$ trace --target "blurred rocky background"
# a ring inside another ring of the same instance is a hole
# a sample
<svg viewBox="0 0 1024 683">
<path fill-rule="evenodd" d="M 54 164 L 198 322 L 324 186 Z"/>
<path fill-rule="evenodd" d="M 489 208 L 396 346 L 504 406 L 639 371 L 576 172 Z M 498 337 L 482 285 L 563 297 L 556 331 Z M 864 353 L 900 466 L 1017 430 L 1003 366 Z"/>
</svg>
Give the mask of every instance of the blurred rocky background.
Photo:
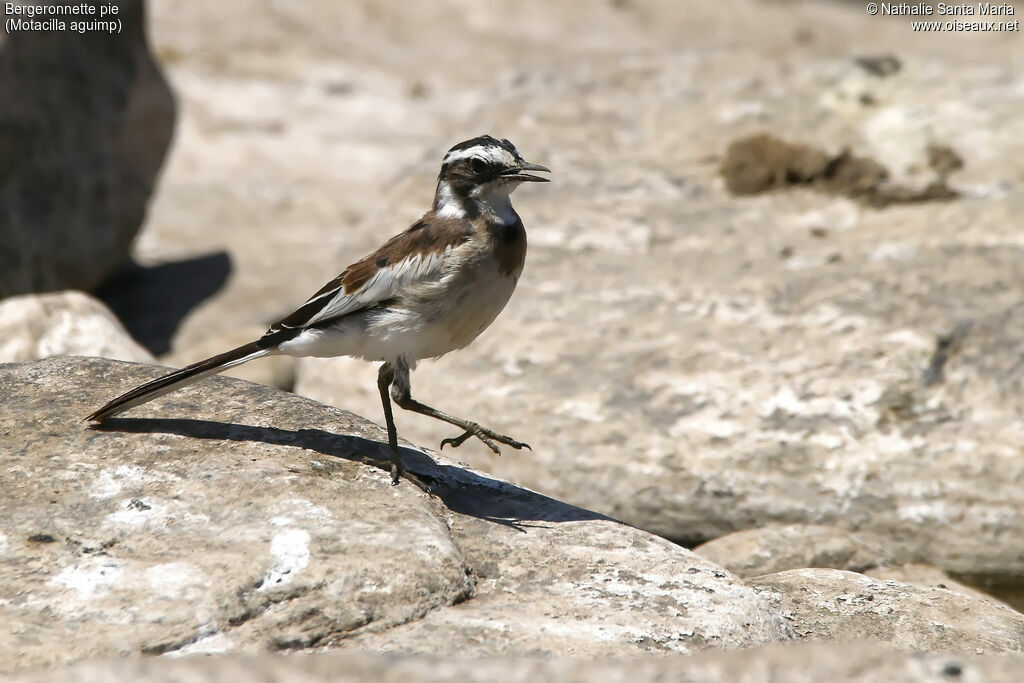
<svg viewBox="0 0 1024 683">
<path fill-rule="evenodd" d="M 22 680 L 219 679 L 255 669 L 291 681 L 273 660 L 223 658 L 164 670 L 132 660 L 31 674 L 31 669 L 83 659 L 186 652 L 351 651 L 302 660 L 302 681 L 343 666 L 380 678 L 427 680 L 437 654 L 459 675 L 487 670 L 456 656 L 507 657 L 502 673 L 568 679 L 565 669 L 522 657 L 673 655 L 585 680 L 656 680 L 669 669 L 687 680 L 1016 680 L 1024 660 L 987 655 L 1024 651 L 1024 346 L 1024 154 L 1021 32 L 913 32 L 910 17 L 870 16 L 858 2 L 612 0 L 605 2 L 327 2 L 122 0 L 122 33 L 0 33 L 0 359 L 1 431 L 0 590 L 0 671 L 25 670 Z M 253 339 L 351 262 L 418 218 L 429 204 L 441 155 L 455 142 L 486 132 L 512 139 L 527 158 L 553 168 L 551 185 L 523 187 L 514 197 L 531 239 L 526 271 L 508 308 L 474 345 L 415 371 L 414 396 L 532 444 L 497 458 L 477 442 L 437 454 L 445 425 L 404 411 L 395 417 L 425 491 L 369 467 L 382 439 L 374 365 L 348 359 L 262 359 L 230 374 L 296 395 L 230 380 L 213 379 L 145 406 L 103 431 L 87 430 L 80 417 L 159 369 L 73 356 L 180 366 Z M 1017 20 L 1020 14 L 957 20 Z"/>
</svg>

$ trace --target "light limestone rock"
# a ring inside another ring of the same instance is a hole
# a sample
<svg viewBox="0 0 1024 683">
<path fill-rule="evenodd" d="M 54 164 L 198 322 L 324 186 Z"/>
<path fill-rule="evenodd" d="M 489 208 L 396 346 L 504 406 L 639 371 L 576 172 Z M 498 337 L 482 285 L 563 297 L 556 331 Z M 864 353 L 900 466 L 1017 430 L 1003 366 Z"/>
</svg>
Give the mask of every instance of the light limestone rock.
<svg viewBox="0 0 1024 683">
<path fill-rule="evenodd" d="M 832 569 L 799 569 L 748 579 L 751 585 L 785 615 L 801 638 L 812 640 L 874 640 L 900 649 L 957 654 L 991 654 L 1024 651 L 1024 615 L 995 600 L 977 597 L 954 590 L 890 581 L 882 581 L 860 574 Z"/>
<path fill-rule="evenodd" d="M 472 441 L 450 456 L 543 492 L 691 545 L 765 523 L 830 525 L 880 537 L 897 558 L 1019 582 L 1024 574 L 1024 462 L 1019 456 L 1024 430 L 1019 218 L 1024 206 L 1018 166 L 1024 140 L 1016 34 L 928 35 L 910 32 L 904 17 L 871 17 L 854 3 L 681 3 L 665 0 L 587 4 L 530 0 L 508 3 L 306 2 L 300 12 L 269 1 L 225 0 L 215 3 L 157 3 L 152 33 L 184 101 L 181 134 L 136 254 L 159 261 L 227 249 L 234 268 L 225 288 L 186 316 L 174 344 L 183 348 L 214 334 L 289 312 L 344 267 L 414 221 L 429 204 L 441 154 L 455 141 L 487 131 L 513 139 L 526 156 L 554 169 L 551 186 L 522 188 L 514 197 L 529 233 L 530 251 L 519 289 L 495 325 L 468 349 L 420 367 L 413 376 L 414 396 L 531 443 L 533 453 L 507 452 L 500 460 Z M 884 164 L 895 182 L 917 187 L 937 179 L 928 152 L 945 144 L 964 161 L 948 180 L 961 199 L 875 209 L 845 198 L 799 189 L 740 199 L 728 193 L 718 168 L 731 141 L 763 132 L 835 155 L 844 149 Z M 299 392 L 380 421 L 372 365 L 342 360 L 301 362 Z M 922 383 L 939 341 L 967 317 L 976 323 L 936 384 Z M 453 430 L 435 421 L 399 411 L 399 431 L 416 444 L 435 446 Z"/>
<path fill-rule="evenodd" d="M 953 578 L 940 569 L 932 566 L 919 564 L 905 564 L 901 565 L 871 567 L 862 573 L 880 581 L 897 581 L 903 583 L 919 585 L 927 587 L 952 590 L 974 598 L 993 601 L 1001 604 L 1005 604 L 992 595 L 971 587 Z"/>
<path fill-rule="evenodd" d="M 947 683 L 960 680 L 993 683 L 1018 683 L 1024 657 L 1012 655 L 990 657 L 896 652 L 879 644 L 861 643 L 805 643 L 773 645 L 728 652 L 712 651 L 690 656 L 671 655 L 644 659 L 591 661 L 583 658 L 485 658 L 377 655 L 366 653 L 328 653 L 305 656 L 262 655 L 258 656 L 222 655 L 174 658 L 128 658 L 117 661 L 88 662 L 50 670 L 27 672 L 9 677 L 10 683 L 102 683 L 113 680 L 129 680 L 141 683 L 218 683 L 222 681 L 259 681 L 267 683 L 359 683 L 366 680 L 384 683 L 437 683 L 458 680 L 468 683 L 558 681 L 566 683 L 736 683 L 821 683 L 876 683 L 884 680 L 905 683 Z"/>
<path fill-rule="evenodd" d="M 0 392 L 6 398 L 0 421 L 0 570 L 0 619 L 10 636 L 0 639 L 0 671 L 120 655 L 345 647 L 403 652 L 447 652 L 476 656 L 538 654 L 608 657 L 759 645 L 793 637 L 783 619 L 739 579 L 704 559 L 665 540 L 607 518 L 405 448 L 403 459 L 432 495 L 406 481 L 390 486 L 384 430 L 351 414 L 263 386 L 217 377 L 168 395 L 91 429 L 81 417 L 124 387 L 157 376 L 162 370 L 100 359 L 58 358 L 0 367 Z M 363 462 L 375 458 L 384 470 Z"/>
<path fill-rule="evenodd" d="M 861 572 L 866 569 L 891 564 L 895 561 L 878 540 L 869 535 L 850 532 L 835 526 L 798 525 L 772 525 L 733 533 L 713 540 L 694 548 L 695 552 L 743 577 L 750 577 L 802 568 L 830 568 Z"/>
<path fill-rule="evenodd" d="M 18 296 L 0 300 L 0 362 L 16 362 L 65 355 L 94 356 L 137 362 L 154 362 L 153 355 L 133 340 L 113 313 L 101 302 L 82 292 L 68 291 L 58 293 Z"/>
</svg>

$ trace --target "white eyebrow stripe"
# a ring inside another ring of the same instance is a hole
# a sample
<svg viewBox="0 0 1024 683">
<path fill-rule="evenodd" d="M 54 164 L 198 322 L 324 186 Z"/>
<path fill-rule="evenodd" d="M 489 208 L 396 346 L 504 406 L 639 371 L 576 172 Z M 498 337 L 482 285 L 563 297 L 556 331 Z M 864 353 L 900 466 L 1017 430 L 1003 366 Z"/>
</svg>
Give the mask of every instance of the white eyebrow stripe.
<svg viewBox="0 0 1024 683">
<path fill-rule="evenodd" d="M 450 152 L 444 157 L 444 162 L 451 162 L 470 158 L 476 156 L 482 156 L 484 151 L 490 149 L 480 145 Z"/>
<path fill-rule="evenodd" d="M 474 157 L 480 157 L 494 162 L 503 163 L 507 163 L 513 156 L 502 148 L 491 145 L 476 145 L 469 148 L 449 152 L 444 158 L 443 163 L 445 164 Z"/>
</svg>

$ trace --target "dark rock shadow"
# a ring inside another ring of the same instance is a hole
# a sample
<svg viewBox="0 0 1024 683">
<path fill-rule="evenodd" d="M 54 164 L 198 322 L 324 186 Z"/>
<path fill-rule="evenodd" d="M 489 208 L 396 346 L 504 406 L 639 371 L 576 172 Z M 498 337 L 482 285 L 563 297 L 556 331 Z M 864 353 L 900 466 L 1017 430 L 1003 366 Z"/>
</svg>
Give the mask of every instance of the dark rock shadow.
<svg viewBox="0 0 1024 683">
<path fill-rule="evenodd" d="M 176 126 L 177 103 L 146 38 L 146 3 L 142 0 L 112 0 L 101 3 L 117 12 L 101 21 L 116 20 L 117 30 L 67 30 L 73 19 L 99 20 L 99 16 L 52 15 L 43 11 L 73 3 L 51 1 L 35 4 L 35 15 L 9 12 L 20 3 L 0 2 L 0 21 L 6 29 L 0 40 L 0 231 L 0 296 L 72 289 L 91 291 L 129 256 L 132 242 L 142 225 Z M 17 22 L 45 23 L 43 30 L 14 27 Z M 74 3 L 96 12 L 97 1 Z"/>
<path fill-rule="evenodd" d="M 451 511 L 524 531 L 530 522 L 562 522 L 592 520 L 618 521 L 604 515 L 568 504 L 541 494 L 455 466 L 438 463 L 422 452 L 409 448 L 401 448 L 402 460 L 407 472 L 415 477 L 421 487 L 441 500 Z M 376 466 L 388 470 L 388 444 L 358 437 L 336 434 L 320 429 L 293 430 L 191 419 L 113 418 L 92 427 L 97 430 L 137 433 L 166 433 L 201 439 L 258 442 L 309 449 L 330 457 Z M 404 481 L 398 485 L 410 485 Z"/>
<path fill-rule="evenodd" d="M 133 262 L 123 267 L 101 285 L 96 293 L 117 315 L 134 338 L 156 356 L 162 355 L 170 350 L 173 336 L 183 319 L 193 308 L 219 291 L 228 280 L 232 267 L 228 252 L 221 251 L 186 260 L 150 266 L 143 266 Z"/>
</svg>

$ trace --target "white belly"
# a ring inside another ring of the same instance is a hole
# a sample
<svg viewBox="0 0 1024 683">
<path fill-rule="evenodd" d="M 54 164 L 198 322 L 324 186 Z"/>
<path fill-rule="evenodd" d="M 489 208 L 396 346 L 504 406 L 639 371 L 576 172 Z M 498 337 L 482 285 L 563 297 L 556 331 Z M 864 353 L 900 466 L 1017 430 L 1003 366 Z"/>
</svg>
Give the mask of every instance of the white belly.
<svg viewBox="0 0 1024 683">
<path fill-rule="evenodd" d="M 396 307 L 368 327 L 368 338 L 382 342 L 371 346 L 383 348 L 369 355 L 385 359 L 405 357 L 410 363 L 420 359 L 437 357 L 466 346 L 479 336 L 495 319 L 509 301 L 516 284 L 515 278 L 502 275 L 492 267 L 457 279 L 445 285 L 443 292 L 427 300 L 419 299 Z"/>
<path fill-rule="evenodd" d="M 497 267 L 489 266 L 464 270 L 458 275 L 427 284 L 387 308 L 358 313 L 346 317 L 333 326 L 306 330 L 294 339 L 281 345 L 280 350 L 288 355 L 331 357 L 344 355 L 373 360 L 394 360 L 401 357 L 413 365 L 417 360 L 438 357 L 468 345 L 490 325 L 508 302 L 516 286 L 517 278 L 501 274 Z"/>
</svg>

